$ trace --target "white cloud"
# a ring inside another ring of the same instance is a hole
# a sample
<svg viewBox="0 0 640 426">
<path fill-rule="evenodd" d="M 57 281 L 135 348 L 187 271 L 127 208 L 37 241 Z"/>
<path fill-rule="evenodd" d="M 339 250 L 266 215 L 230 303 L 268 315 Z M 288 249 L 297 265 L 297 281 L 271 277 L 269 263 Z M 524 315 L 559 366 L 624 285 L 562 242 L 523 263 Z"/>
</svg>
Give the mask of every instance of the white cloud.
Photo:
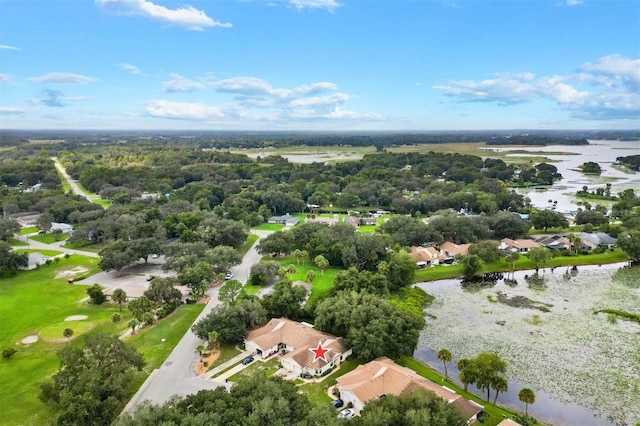
<svg viewBox="0 0 640 426">
<path fill-rule="evenodd" d="M 566 6 L 576 6 L 581 4 L 585 1 L 581 0 L 566 0 Z"/>
<path fill-rule="evenodd" d="M 8 74 L 0 74 L 0 84 L 10 84 L 10 85 L 14 84 L 14 80 L 12 76 Z"/>
<path fill-rule="evenodd" d="M 331 12 L 341 6 L 338 2 L 334 0 L 289 0 L 289 4 L 293 7 L 299 10 L 308 9 L 325 9 Z"/>
<path fill-rule="evenodd" d="M 126 15 L 135 15 L 142 16 L 157 21 L 198 31 L 211 27 L 221 27 L 228 28 L 232 27 L 232 23 L 224 23 L 214 20 L 208 16 L 203 10 L 199 10 L 189 5 L 186 5 L 176 9 L 170 9 L 146 0 L 95 0 L 97 4 L 114 13 Z"/>
<path fill-rule="evenodd" d="M 28 78 L 29 80 L 40 83 L 68 84 L 84 84 L 91 83 L 97 80 L 94 78 L 85 76 L 77 74 L 69 73 L 53 72 L 37 77 Z"/>
<path fill-rule="evenodd" d="M 545 76 L 537 77 L 530 73 L 512 74 L 502 74 L 494 79 L 478 81 L 467 80 L 450 82 L 449 84 L 431 87 L 447 96 L 459 98 L 464 101 L 487 102 L 505 105 L 528 102 L 538 99 L 548 99 L 557 102 L 560 107 L 570 112 L 572 116 L 584 119 L 598 119 L 617 118 L 638 119 L 640 108 L 640 60 L 634 60 L 611 54 L 580 66 L 577 73 L 564 76 Z"/>
<path fill-rule="evenodd" d="M 0 45 L 0 49 L 11 50 L 21 50 L 20 48 L 8 45 Z"/>
<path fill-rule="evenodd" d="M 170 74 L 172 80 L 164 81 L 162 84 L 166 92 L 174 93 L 177 92 L 190 92 L 202 90 L 206 87 L 204 84 L 194 81 L 187 79 L 176 73 Z"/>
<path fill-rule="evenodd" d="M 222 108 L 217 106 L 212 106 L 201 103 L 173 102 L 162 100 L 147 101 L 146 108 L 146 112 L 153 117 L 202 121 L 212 121 L 229 118 L 229 114 Z"/>
<path fill-rule="evenodd" d="M 41 104 L 50 107 L 57 107 L 59 108 L 68 106 L 68 102 L 84 101 L 90 99 L 85 97 L 71 96 L 67 95 L 60 91 L 48 89 L 44 89 L 41 93 L 40 97 L 29 100 L 34 105 Z"/>
<path fill-rule="evenodd" d="M 25 113 L 26 111 L 25 109 L 10 107 L 1 107 L 0 105 L 0 115 L 21 115 Z"/>
<path fill-rule="evenodd" d="M 126 63 L 120 63 L 118 66 L 123 70 L 130 72 L 131 74 L 144 76 L 145 74 L 137 67 L 133 65 Z"/>
</svg>

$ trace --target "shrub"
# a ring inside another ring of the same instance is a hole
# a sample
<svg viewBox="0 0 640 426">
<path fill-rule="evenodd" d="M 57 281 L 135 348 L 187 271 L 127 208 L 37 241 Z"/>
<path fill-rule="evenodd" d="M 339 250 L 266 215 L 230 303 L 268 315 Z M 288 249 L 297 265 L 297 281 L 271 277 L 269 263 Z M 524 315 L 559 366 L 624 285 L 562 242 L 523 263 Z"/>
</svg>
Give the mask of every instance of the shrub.
<svg viewBox="0 0 640 426">
<path fill-rule="evenodd" d="M 71 255 L 69 253 L 65 253 L 64 256 L 65 260 L 66 259 L 70 258 Z"/>
<path fill-rule="evenodd" d="M 11 347 L 3 349 L 2 353 L 2 357 L 6 359 L 7 359 L 13 356 L 18 351 L 14 348 L 9 348 Z"/>
</svg>

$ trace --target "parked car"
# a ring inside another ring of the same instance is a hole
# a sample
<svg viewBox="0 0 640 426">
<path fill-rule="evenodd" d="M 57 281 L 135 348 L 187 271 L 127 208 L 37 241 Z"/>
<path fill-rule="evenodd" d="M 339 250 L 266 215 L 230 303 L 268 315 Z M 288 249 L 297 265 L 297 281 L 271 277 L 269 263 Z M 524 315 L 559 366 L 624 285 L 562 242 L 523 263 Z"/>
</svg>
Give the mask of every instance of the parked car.
<svg viewBox="0 0 640 426">
<path fill-rule="evenodd" d="M 336 399 L 331 402 L 332 406 L 336 408 L 340 408 L 343 407 L 344 403 L 345 402 L 341 399 Z"/>
<path fill-rule="evenodd" d="M 252 357 L 248 357 L 244 359 L 243 359 L 242 363 L 243 365 L 247 365 L 254 361 L 254 358 Z"/>
<path fill-rule="evenodd" d="M 234 277 L 234 273 L 230 271 L 228 271 L 225 276 L 225 280 L 229 280 L 233 278 Z"/>
<path fill-rule="evenodd" d="M 146 280 L 147 281 L 151 281 L 156 277 L 153 275 L 151 275 L 147 277 Z"/>
<path fill-rule="evenodd" d="M 351 418 L 355 416 L 355 411 L 352 409 L 351 409 L 348 408 L 341 411 L 340 412 L 337 417 L 340 418 L 350 419 Z"/>
</svg>

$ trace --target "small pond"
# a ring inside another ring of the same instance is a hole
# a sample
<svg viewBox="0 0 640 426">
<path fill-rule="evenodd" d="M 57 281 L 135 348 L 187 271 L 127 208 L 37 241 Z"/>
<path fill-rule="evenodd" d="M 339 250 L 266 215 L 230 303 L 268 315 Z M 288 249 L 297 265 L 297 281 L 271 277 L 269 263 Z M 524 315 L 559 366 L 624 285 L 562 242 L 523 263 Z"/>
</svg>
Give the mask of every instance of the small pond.
<svg viewBox="0 0 640 426">
<path fill-rule="evenodd" d="M 640 313 L 640 268 L 622 268 L 623 264 L 579 267 L 577 273 L 568 273 L 568 268 L 545 269 L 540 272 L 545 278 L 545 287 L 536 289 L 530 288 L 523 277 L 533 271 L 521 271 L 514 274 L 518 284 L 512 287 L 499 280 L 494 285 L 468 290 L 462 288 L 459 280 L 445 280 L 417 284 L 436 298 L 427 311 L 427 325 L 421 334 L 419 344 L 414 356 L 443 372 L 443 365 L 435 356 L 435 351 L 447 347 L 454 357 L 449 369 L 451 378 L 458 379 L 454 363 L 461 358 L 472 358 L 483 352 L 497 352 L 508 366 L 509 391 L 499 396 L 498 403 L 520 411 L 524 408 L 517 395 L 521 387 L 529 387 L 536 392 L 536 403 L 529 407 L 529 412 L 548 425 L 633 425 L 640 420 L 640 325 L 593 312 L 602 309 L 615 309 L 628 312 Z"/>
</svg>

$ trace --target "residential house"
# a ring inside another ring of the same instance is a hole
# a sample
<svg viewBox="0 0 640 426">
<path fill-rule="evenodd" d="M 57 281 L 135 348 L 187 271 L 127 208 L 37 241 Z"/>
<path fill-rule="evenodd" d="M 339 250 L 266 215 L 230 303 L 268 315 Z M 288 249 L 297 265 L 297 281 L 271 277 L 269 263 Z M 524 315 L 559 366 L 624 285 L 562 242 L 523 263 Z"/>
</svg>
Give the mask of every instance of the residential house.
<svg viewBox="0 0 640 426">
<path fill-rule="evenodd" d="M 287 227 L 292 227 L 298 224 L 299 223 L 299 219 L 290 215 L 288 212 L 287 214 L 286 214 L 282 216 L 273 216 L 268 219 L 268 223 L 281 224 L 286 226 Z"/>
<path fill-rule="evenodd" d="M 60 223 L 52 222 L 50 231 L 53 232 L 57 230 L 60 230 L 60 232 L 65 233 L 70 233 L 74 231 L 74 227 L 72 225 L 65 223 Z"/>
<path fill-rule="evenodd" d="M 586 243 L 590 243 L 590 245 L 595 245 L 595 247 L 600 247 L 609 249 L 615 247 L 617 243 L 617 239 L 612 237 L 606 233 L 602 232 L 587 233 L 579 232 L 574 234 L 579 237 Z"/>
<path fill-rule="evenodd" d="M 457 406 L 467 419 L 475 420 L 483 407 L 456 394 L 453 390 L 439 385 L 419 375 L 413 371 L 397 364 L 388 358 L 382 357 L 363 365 L 360 365 L 354 370 L 336 379 L 340 397 L 346 405 L 351 403 L 356 411 L 361 411 L 366 403 L 371 400 L 389 395 L 394 395 L 398 396 L 404 393 L 418 388 L 422 388 L 435 393 L 436 395 Z"/>
<path fill-rule="evenodd" d="M 433 247 L 412 246 L 411 249 L 410 256 L 415 260 L 418 267 L 427 267 L 437 265 L 446 260 L 450 257 L 442 253 Z"/>
<path fill-rule="evenodd" d="M 463 256 L 468 255 L 468 249 L 471 244 L 461 244 L 459 245 L 448 241 L 440 245 L 440 249 L 441 253 L 453 258 L 457 255 Z"/>
<path fill-rule="evenodd" d="M 535 247 L 539 247 L 538 243 L 532 240 L 528 239 L 518 239 L 514 240 L 507 238 L 503 238 L 500 242 L 498 246 L 499 249 L 505 251 L 523 253 L 528 253 L 530 249 Z"/>
<path fill-rule="evenodd" d="M 311 324 L 297 322 L 284 318 L 274 318 L 261 328 L 249 332 L 245 340 L 246 350 L 253 352 L 259 358 L 267 358 L 273 355 L 283 352 L 284 354 L 280 359 L 283 368 L 289 371 L 302 376 L 320 376 L 337 366 L 351 354 L 352 350 L 346 347 L 342 338 L 333 336 L 315 329 Z M 320 347 L 327 352 L 320 358 L 315 351 Z"/>
<path fill-rule="evenodd" d="M 558 235 L 552 235 L 550 236 L 545 236 L 537 239 L 537 243 L 542 246 L 544 246 L 551 250 L 566 250 L 570 249 L 571 245 L 570 241 L 565 237 Z"/>
<path fill-rule="evenodd" d="M 374 226 L 378 224 L 376 218 L 372 216 L 365 217 L 361 218 L 352 216 L 349 216 L 344 219 L 344 222 L 352 225 L 356 227 L 363 226 L 369 226 L 373 225 Z"/>
</svg>

